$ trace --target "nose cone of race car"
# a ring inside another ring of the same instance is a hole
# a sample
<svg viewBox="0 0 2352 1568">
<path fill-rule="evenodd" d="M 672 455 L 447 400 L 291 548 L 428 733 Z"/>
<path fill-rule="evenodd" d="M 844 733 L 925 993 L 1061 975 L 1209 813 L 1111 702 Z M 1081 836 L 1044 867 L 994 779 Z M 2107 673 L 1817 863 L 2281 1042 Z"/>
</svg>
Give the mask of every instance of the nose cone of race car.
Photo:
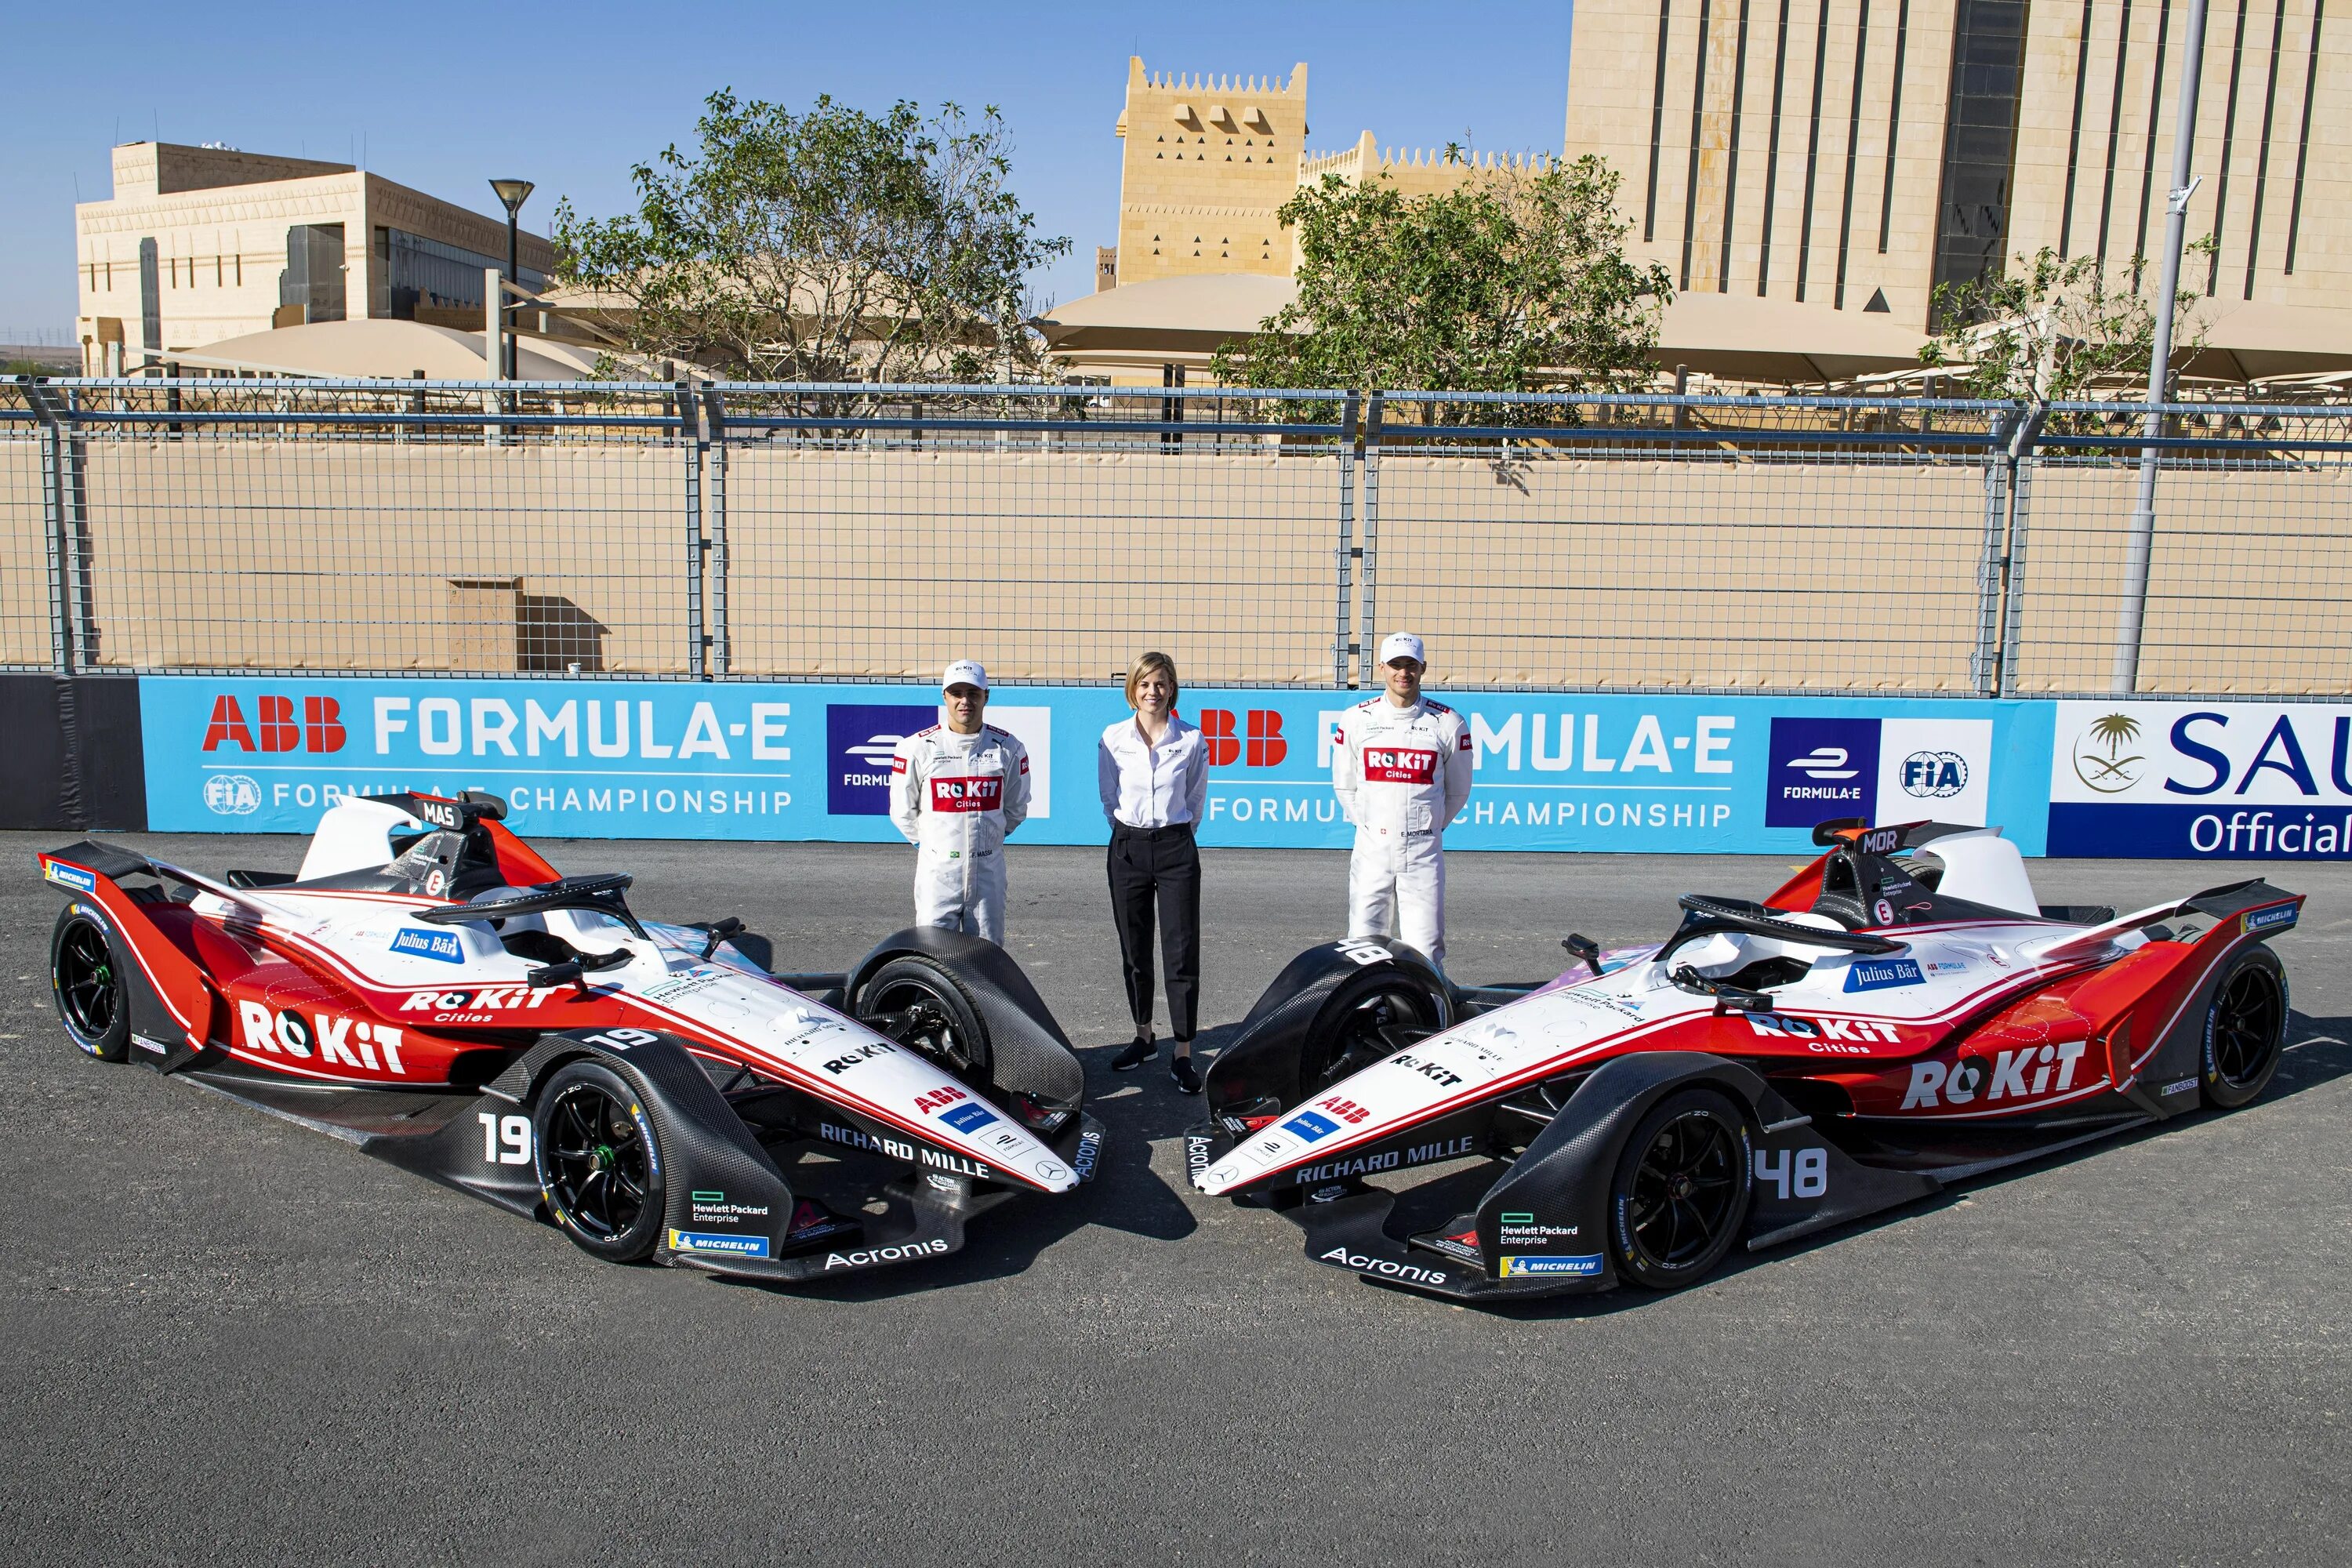
<svg viewBox="0 0 2352 1568">
<path fill-rule="evenodd" d="M 1273 1178 L 1327 1181 L 1445 1156 L 1399 1143 L 1425 1123 L 1557 1071 L 1567 1059 L 1596 1050 L 1643 1016 L 1639 982 L 1612 975 L 1601 982 L 1549 987 L 1378 1061 L 1244 1137 L 1222 1159 L 1194 1174 L 1194 1185 L 1211 1196 L 1237 1192 Z"/>
</svg>

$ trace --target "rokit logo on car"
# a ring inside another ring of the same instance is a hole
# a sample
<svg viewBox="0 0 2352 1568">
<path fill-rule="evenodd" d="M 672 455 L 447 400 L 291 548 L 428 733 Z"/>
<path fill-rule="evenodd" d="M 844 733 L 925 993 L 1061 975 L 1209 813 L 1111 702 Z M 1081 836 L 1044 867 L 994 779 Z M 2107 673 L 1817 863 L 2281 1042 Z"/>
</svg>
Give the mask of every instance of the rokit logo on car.
<svg viewBox="0 0 2352 1568">
<path fill-rule="evenodd" d="M 406 1076 L 400 1052 L 404 1031 L 392 1026 L 349 1018 L 338 1014 L 313 1011 L 307 1019 L 292 1008 L 275 1013 L 261 1002 L 241 998 L 237 1003 L 241 1043 L 246 1052 L 317 1061 L 320 1065 Z"/>
<path fill-rule="evenodd" d="M 561 994 L 552 989 L 524 986 L 492 987 L 474 989 L 411 991 L 399 1009 L 402 1014 L 429 1013 L 432 1023 L 496 1023 L 500 1013 L 538 1008 Z"/>
<path fill-rule="evenodd" d="M 1963 1058 L 1951 1064 L 1931 1059 L 1910 1064 L 1908 1085 L 1899 1109 L 1906 1110 L 1965 1106 L 1976 1103 L 1980 1090 L 1984 1103 L 2026 1100 L 2071 1091 L 2088 1042 L 2077 1040 L 1999 1051 L 1989 1068 L 1983 1058 Z"/>
</svg>

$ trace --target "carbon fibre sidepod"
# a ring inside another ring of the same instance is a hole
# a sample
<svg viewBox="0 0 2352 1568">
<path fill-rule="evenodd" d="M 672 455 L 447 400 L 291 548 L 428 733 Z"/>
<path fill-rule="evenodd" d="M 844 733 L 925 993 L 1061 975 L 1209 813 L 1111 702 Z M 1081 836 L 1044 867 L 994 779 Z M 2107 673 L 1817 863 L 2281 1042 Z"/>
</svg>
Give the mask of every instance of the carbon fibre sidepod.
<svg viewBox="0 0 2352 1568">
<path fill-rule="evenodd" d="M 999 946 L 983 939 L 934 927 L 913 927 L 898 931 L 877 944 L 850 972 L 845 989 L 844 1011 L 852 1008 L 866 981 L 891 959 L 910 953 L 928 957 L 950 968 L 971 994 L 988 1029 L 992 1050 L 992 1079 L 998 1088 L 1050 1104 L 1076 1107 L 1084 1096 L 1085 1070 L 1060 1026 L 1017 963 Z"/>
<path fill-rule="evenodd" d="M 1204 1107 L 1213 1120 L 1231 1115 L 1271 1115 L 1288 1109 L 1299 1088 L 1299 1055 L 1328 1000 L 1343 983 L 1369 970 L 1390 970 L 1418 981 L 1444 1003 L 1443 1027 L 1457 1021 L 1464 1012 L 1457 989 L 1417 950 L 1388 937 L 1364 937 L 1327 942 L 1306 950 L 1292 960 L 1259 996 L 1230 1041 L 1221 1047 L 1203 1078 Z"/>
</svg>

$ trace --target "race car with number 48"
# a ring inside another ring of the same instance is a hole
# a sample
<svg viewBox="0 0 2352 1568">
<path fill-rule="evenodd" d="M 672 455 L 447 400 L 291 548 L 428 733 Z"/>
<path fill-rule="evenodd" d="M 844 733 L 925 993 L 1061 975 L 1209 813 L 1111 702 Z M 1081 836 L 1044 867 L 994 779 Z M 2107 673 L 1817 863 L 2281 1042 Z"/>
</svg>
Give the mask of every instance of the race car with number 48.
<svg viewBox="0 0 2352 1568">
<path fill-rule="evenodd" d="M 938 1257 L 961 1247 L 969 1218 L 1014 1194 L 1066 1194 L 1092 1175 L 1102 1132 L 1082 1109 L 1083 1070 L 1062 1031 L 1015 963 L 991 942 L 923 927 L 888 937 L 847 973 L 773 974 L 769 945 L 732 918 L 688 926 L 644 921 L 628 907 L 628 874 L 562 875 L 504 826 L 502 801 L 470 792 L 347 798 L 327 809 L 298 872 L 230 870 L 218 880 L 89 840 L 40 856 L 44 878 L 69 896 L 53 932 L 52 983 L 67 1034 L 92 1058 L 142 1060 L 518 1214 L 549 1220 L 590 1254 L 618 1262 L 650 1260 L 764 1280 L 805 1280 Z"/>
<path fill-rule="evenodd" d="M 1680 926 L 1661 944 L 1605 953 L 1580 935 L 1564 942 L 1579 966 L 1546 984 L 1456 987 L 1409 946 L 1363 938 L 1310 948 L 1277 976 L 1204 1077 L 1210 1123 L 1187 1136 L 1189 1173 L 1199 1190 L 1276 1208 L 1303 1226 L 1310 1257 L 1383 1282 L 1471 1300 L 1697 1282 L 1737 1247 L 1759 1248 L 1930 1194 L 1946 1184 L 2207 1106 L 2235 1109 L 2261 1094 L 2278 1066 L 2290 1017 L 2285 972 L 2267 941 L 2295 925 L 2304 899 L 2254 879 L 2132 912 L 2039 905 L 2018 850 L 1995 829 L 1846 821 L 1815 830 L 1824 853 L 1762 900 L 1686 894 Z M 1455 1168 L 1401 1194 L 1370 1178 L 1448 1163 Z M 1422 1209 L 1421 1223 L 1390 1224 L 1399 1207 Z"/>
</svg>

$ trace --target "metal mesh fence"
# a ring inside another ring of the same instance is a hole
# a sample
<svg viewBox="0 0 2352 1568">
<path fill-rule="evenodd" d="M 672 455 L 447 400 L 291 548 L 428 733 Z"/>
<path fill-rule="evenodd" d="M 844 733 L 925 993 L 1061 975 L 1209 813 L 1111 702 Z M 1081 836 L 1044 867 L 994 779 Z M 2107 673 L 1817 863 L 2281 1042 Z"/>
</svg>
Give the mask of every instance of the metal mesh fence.
<svg viewBox="0 0 2352 1568">
<path fill-rule="evenodd" d="M 1195 683 L 1313 684 L 1366 679 L 1379 634 L 1403 626 L 1424 635 L 1445 685 L 1993 694 L 2109 691 L 2129 608 L 2146 409 L 1927 401 L 1243 393 L 1212 389 L 341 383 L 226 380 L 0 383 L 0 664 L 99 670 L 293 669 L 845 679 L 930 675 L 951 657 L 976 657 L 1010 680 L 1100 680 L 1157 646 Z M 2161 450 L 2135 679 L 2139 691 L 2337 695 L 2352 689 L 2352 409 L 2230 405 L 2159 410 Z"/>
</svg>

